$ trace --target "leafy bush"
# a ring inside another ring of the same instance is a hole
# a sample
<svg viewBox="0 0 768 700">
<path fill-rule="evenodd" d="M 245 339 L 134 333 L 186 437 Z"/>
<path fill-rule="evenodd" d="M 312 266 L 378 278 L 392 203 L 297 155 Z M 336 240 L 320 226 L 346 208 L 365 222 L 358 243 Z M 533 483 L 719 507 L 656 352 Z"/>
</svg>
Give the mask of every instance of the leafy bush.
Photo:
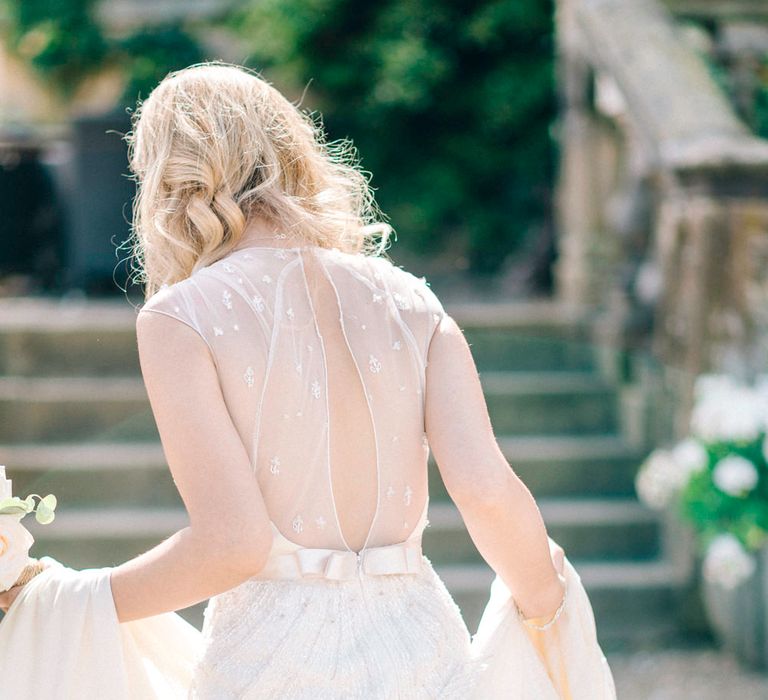
<svg viewBox="0 0 768 700">
<path fill-rule="evenodd" d="M 466 253 L 471 269 L 478 272 L 497 272 L 506 257 L 548 214 L 556 153 L 549 129 L 556 110 L 553 62 L 553 10 L 551 0 L 476 0 L 447 3 L 436 0 L 382 0 L 373 4 L 348 0 L 250 0 L 231 15 L 226 24 L 240 35 L 250 50 L 246 65 L 262 71 L 284 90 L 300 95 L 321 113 L 330 138 L 352 137 L 378 190 L 379 203 L 410 248 L 420 252 L 433 251 L 436 244 Z"/>
<path fill-rule="evenodd" d="M 71 99 L 84 79 L 108 66 L 119 66 L 125 74 L 126 86 L 117 107 L 134 107 L 139 96 L 145 97 L 168 72 L 204 60 L 203 50 L 192 32 L 177 23 L 141 27 L 125 36 L 112 37 L 106 34 L 94 15 L 96 0 L 0 0 L 7 19 L 7 44 L 34 69 L 62 99 Z"/>
</svg>

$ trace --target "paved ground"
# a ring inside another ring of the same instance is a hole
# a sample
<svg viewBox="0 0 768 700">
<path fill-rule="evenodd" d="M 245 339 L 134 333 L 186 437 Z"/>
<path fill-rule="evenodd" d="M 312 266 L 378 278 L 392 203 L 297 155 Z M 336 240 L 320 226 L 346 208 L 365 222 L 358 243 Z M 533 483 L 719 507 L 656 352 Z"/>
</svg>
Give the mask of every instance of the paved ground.
<svg viewBox="0 0 768 700">
<path fill-rule="evenodd" d="M 693 649 L 679 649 L 649 652 L 639 652 L 627 655 L 619 654 L 607 655 L 616 683 L 618 700 L 768 700 L 768 673 L 746 670 L 730 654 L 711 648 Z"/>
</svg>

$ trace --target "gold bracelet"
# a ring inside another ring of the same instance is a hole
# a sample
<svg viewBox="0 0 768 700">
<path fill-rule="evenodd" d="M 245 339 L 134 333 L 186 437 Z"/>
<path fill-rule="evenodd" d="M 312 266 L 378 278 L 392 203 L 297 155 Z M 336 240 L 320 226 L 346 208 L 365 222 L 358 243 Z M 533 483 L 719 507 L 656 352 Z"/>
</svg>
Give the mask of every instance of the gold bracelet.
<svg viewBox="0 0 768 700">
<path fill-rule="evenodd" d="M 17 579 L 13 586 L 22 586 L 28 583 L 33 578 L 44 570 L 45 568 L 44 564 L 35 558 L 27 564 Z"/>
<path fill-rule="evenodd" d="M 529 618 L 527 620 L 515 602 L 518 614 L 524 624 L 529 627 L 541 631 L 545 631 L 555 623 L 561 615 L 565 607 L 568 590 L 568 586 L 566 586 L 564 590 L 563 597 L 560 604 L 557 609 L 553 614 L 549 621 L 542 625 L 537 624 L 532 621 L 541 618 Z"/>
</svg>

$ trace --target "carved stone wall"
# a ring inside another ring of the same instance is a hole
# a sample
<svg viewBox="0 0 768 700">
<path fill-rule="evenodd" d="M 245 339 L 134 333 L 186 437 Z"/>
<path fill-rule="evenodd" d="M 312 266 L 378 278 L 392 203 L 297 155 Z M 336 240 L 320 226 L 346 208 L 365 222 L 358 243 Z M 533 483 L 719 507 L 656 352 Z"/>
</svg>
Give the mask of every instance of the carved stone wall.
<svg viewBox="0 0 768 700">
<path fill-rule="evenodd" d="M 650 433 L 649 440 L 656 441 L 685 433 L 694 379 L 702 372 L 721 371 L 746 376 L 768 371 L 768 142 L 750 131 L 705 64 L 694 33 L 684 30 L 670 11 L 658 0 L 560 0 L 558 7 L 558 39 L 562 104 L 562 164 L 557 194 L 560 256 L 556 274 L 558 293 L 564 302 L 579 305 L 594 321 L 596 342 L 618 354 L 647 353 L 657 360 L 662 381 L 674 404 L 664 435 Z M 670 1 L 676 12 L 701 13 L 714 3 Z M 749 52 L 749 42 L 734 45 Z M 762 19 L 768 29 L 768 7 Z"/>
</svg>

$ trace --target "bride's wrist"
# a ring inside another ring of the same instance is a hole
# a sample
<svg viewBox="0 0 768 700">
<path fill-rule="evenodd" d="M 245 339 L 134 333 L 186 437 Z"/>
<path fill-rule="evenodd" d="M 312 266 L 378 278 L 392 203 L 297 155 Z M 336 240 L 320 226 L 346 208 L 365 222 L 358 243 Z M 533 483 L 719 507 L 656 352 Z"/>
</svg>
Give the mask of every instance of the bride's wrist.
<svg viewBox="0 0 768 700">
<path fill-rule="evenodd" d="M 539 630 L 545 630 L 552 626 L 560 617 L 566 605 L 567 593 L 567 588 L 566 581 L 563 575 L 559 574 L 556 583 L 552 588 L 552 595 L 542 596 L 541 601 L 546 603 L 531 614 L 530 608 L 526 613 L 515 603 L 518 615 L 524 624 L 531 628 Z M 537 612 L 542 608 L 550 612 L 543 614 Z"/>
</svg>

